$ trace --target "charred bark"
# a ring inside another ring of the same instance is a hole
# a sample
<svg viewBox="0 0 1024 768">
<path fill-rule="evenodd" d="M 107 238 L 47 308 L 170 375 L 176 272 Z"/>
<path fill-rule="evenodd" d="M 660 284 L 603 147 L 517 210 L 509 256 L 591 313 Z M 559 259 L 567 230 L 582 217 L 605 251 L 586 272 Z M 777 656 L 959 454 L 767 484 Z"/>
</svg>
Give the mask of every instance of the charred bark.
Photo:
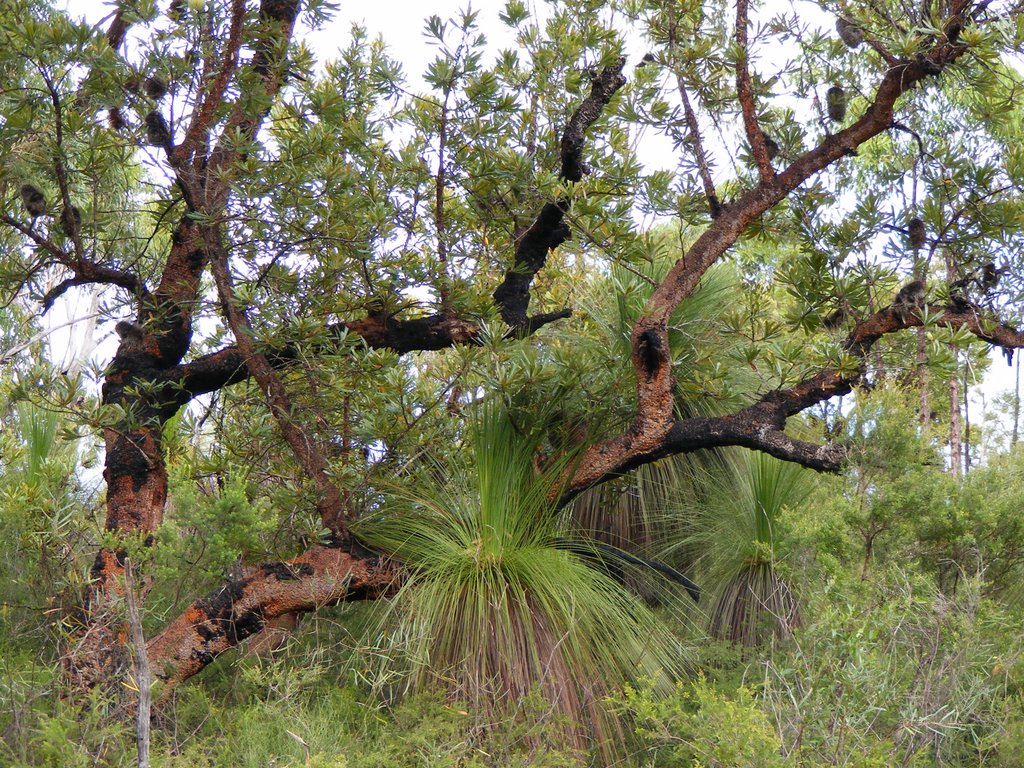
<svg viewBox="0 0 1024 768">
<path fill-rule="evenodd" d="M 615 452 L 600 444 L 587 452 L 562 493 L 558 503 L 563 505 L 588 488 L 619 476 L 642 465 L 673 455 L 713 447 L 740 446 L 755 450 L 823 472 L 838 472 L 846 461 L 845 447 L 837 444 L 820 445 L 795 439 L 785 433 L 787 419 L 818 403 L 850 393 L 864 373 L 866 356 L 882 336 L 923 325 L 920 313 L 909 314 L 889 306 L 857 324 L 846 339 L 845 346 L 861 362 L 854 370 L 825 369 L 790 387 L 769 392 L 751 405 L 727 416 L 674 419 L 663 429 L 652 435 L 629 431 L 614 442 Z M 1024 332 L 1005 326 L 991 326 L 975 312 L 931 305 L 927 310 L 931 322 L 950 329 L 965 328 L 979 338 L 1007 349 L 1024 349 Z"/>
<path fill-rule="evenodd" d="M 493 297 L 504 321 L 514 330 L 528 325 L 529 290 L 534 277 L 545 265 L 549 251 L 556 248 L 570 237 L 571 232 L 564 219 L 572 204 L 567 197 L 545 204 L 532 225 L 518 239 L 513 267 L 506 274 L 504 280 L 494 292 Z M 604 68 L 592 81 L 591 93 L 572 115 L 564 131 L 561 142 L 561 180 L 574 183 L 581 181 L 586 171 L 582 155 L 586 132 L 599 117 L 617 91 L 625 85 L 626 79 L 622 73 L 626 59 L 620 59 L 615 65 Z"/>
<path fill-rule="evenodd" d="M 105 527 L 115 544 L 100 548 L 93 566 L 85 604 L 86 621 L 76 644 L 66 658 L 65 667 L 71 679 L 86 688 L 114 680 L 124 668 L 126 632 L 119 608 L 123 594 L 125 550 L 118 540 L 140 539 L 150 545 L 162 520 L 167 493 L 167 476 L 160 439 L 162 426 L 188 399 L 182 395 L 180 364 L 192 342 L 192 315 L 203 273 L 208 265 L 208 250 L 193 214 L 219 213 L 227 197 L 228 181 L 208 162 L 202 174 L 175 161 L 174 148 L 164 147 L 188 209 L 172 233 L 171 246 L 156 288 L 151 294 L 141 282 L 117 283 L 132 289 L 140 304 L 135 321 L 118 323 L 121 343 L 105 375 L 102 396 L 103 404 L 117 407 L 125 417 L 105 430 L 106 455 L 104 474 L 107 485 L 107 510 Z M 232 128 L 210 154 L 227 163 L 238 157 L 237 137 L 253 137 L 268 113 L 281 81 L 276 69 L 266 66 L 258 83 L 267 98 L 256 113 L 248 115 L 240 105 L 227 120 Z M 289 40 L 299 0 L 265 0 L 261 15 L 268 22 L 264 46 Z M 120 44 L 128 26 L 118 13 L 107 35 L 113 48 Z M 94 275 L 80 261 L 70 263 L 79 282 L 89 282 Z M 244 12 L 244 0 L 233 0 L 234 17 L 240 25 Z M 198 127 L 198 137 L 208 139 L 212 123 Z M 228 48 L 224 70 L 231 70 L 231 57 L 238 54 Z M 267 52 L 258 50 L 254 58 L 267 62 Z M 139 589 L 142 597 L 147 589 L 143 579 Z"/>
<path fill-rule="evenodd" d="M 242 579 L 226 584 L 215 592 L 194 602 L 189 608 L 147 644 L 147 653 L 152 661 L 155 675 L 166 683 L 164 697 L 173 686 L 198 673 L 223 653 L 263 630 L 269 621 L 286 614 L 313 610 L 340 602 L 376 599 L 393 595 L 399 584 L 400 574 L 392 564 L 371 555 L 362 557 L 337 548 L 314 547 L 292 561 L 262 564 Z"/>
<path fill-rule="evenodd" d="M 826 136 L 819 146 L 803 154 L 777 174 L 758 152 L 758 136 L 752 136 L 761 173 L 759 182 L 722 211 L 675 265 L 653 292 L 632 333 L 632 358 L 637 374 L 637 405 L 632 423 L 625 432 L 593 445 L 584 455 L 571 479 L 566 478 L 569 495 L 663 454 L 668 444 L 678 441 L 674 415 L 673 378 L 668 364 L 652 373 L 648 353 L 656 337 L 658 347 L 668 351 L 668 321 L 674 309 L 694 291 L 703 275 L 736 241 L 743 231 L 815 174 L 854 152 L 861 144 L 892 127 L 896 99 L 961 56 L 966 48 L 939 42 L 924 56 L 894 64 L 884 75 L 872 101 L 861 117 L 839 133 Z M 825 466 L 816 451 L 788 446 L 781 436 L 781 425 L 766 428 L 760 437 L 747 430 L 742 442 L 750 447 L 764 447 L 775 455 L 803 461 L 810 466 Z M 745 71 L 745 61 L 737 73 L 738 94 L 748 132 L 757 128 L 754 106 Z M 746 3 L 738 5 L 737 25 L 745 26 Z M 890 310 L 875 315 L 892 316 Z M 744 30 L 740 45 L 746 43 Z M 843 380 L 839 388 L 850 386 Z M 826 375 L 842 377 L 833 371 Z M 794 401 L 804 400 L 794 395 Z"/>
</svg>

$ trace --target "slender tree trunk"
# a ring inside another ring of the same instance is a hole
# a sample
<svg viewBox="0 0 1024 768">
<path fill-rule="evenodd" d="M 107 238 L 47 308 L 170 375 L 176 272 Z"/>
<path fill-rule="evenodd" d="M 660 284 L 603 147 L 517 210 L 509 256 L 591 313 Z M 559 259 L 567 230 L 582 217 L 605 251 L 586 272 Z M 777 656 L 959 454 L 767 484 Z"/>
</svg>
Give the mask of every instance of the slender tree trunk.
<svg viewBox="0 0 1024 768">
<path fill-rule="evenodd" d="M 151 688 L 152 678 L 137 598 L 137 591 L 131 563 L 126 561 L 125 574 L 125 594 L 134 654 L 135 681 L 138 692 L 136 715 L 136 732 L 138 763 L 138 768 L 149 768 L 150 734 L 150 725 L 152 710 Z"/>
<path fill-rule="evenodd" d="M 1016 356 L 1015 385 L 1015 391 L 1013 403 L 1013 428 L 1011 440 L 1011 446 L 1015 446 L 1018 442 L 1019 436 L 1020 408 L 1020 369 L 1021 355 L 1019 352 Z"/>
<path fill-rule="evenodd" d="M 962 472 L 962 451 L 961 428 L 961 418 L 958 375 L 955 373 L 950 377 L 949 385 L 950 419 L 949 437 L 950 459 L 950 470 L 953 477 L 960 477 Z"/>
<path fill-rule="evenodd" d="M 929 392 L 929 374 L 927 362 L 927 337 L 926 330 L 922 327 L 917 329 L 916 336 L 916 370 L 919 393 L 919 419 L 923 430 L 927 430 L 931 422 L 931 410 Z"/>
<path fill-rule="evenodd" d="M 956 362 L 955 370 L 949 379 L 950 424 L 949 441 L 951 474 L 955 477 L 960 477 L 962 473 L 963 461 L 963 454 L 961 434 L 961 418 L 959 388 L 959 352 L 953 344 L 949 346 Z M 950 252 L 947 248 L 944 252 L 947 281 L 951 284 L 956 278 L 956 269 Z"/>
<path fill-rule="evenodd" d="M 919 417 L 922 428 L 922 432 L 926 432 L 931 423 L 931 414 L 927 349 L 927 330 L 922 326 L 916 330 L 916 370 L 919 393 Z M 927 273 L 927 264 L 921 261 L 919 257 L 919 247 L 915 247 L 914 256 L 915 265 L 913 277 L 917 280 L 925 280 Z M 914 187 L 916 196 L 917 183 L 915 165 L 915 178 Z"/>
<path fill-rule="evenodd" d="M 861 581 L 868 580 L 869 568 L 873 553 L 873 543 L 875 536 L 873 532 L 866 537 L 865 541 L 864 554 L 861 572 Z"/>
<path fill-rule="evenodd" d="M 969 385 L 968 378 L 969 372 L 965 366 L 963 388 L 964 386 L 963 405 L 964 439 L 964 474 L 969 473 L 971 468 L 971 436 L 969 410 Z"/>
</svg>

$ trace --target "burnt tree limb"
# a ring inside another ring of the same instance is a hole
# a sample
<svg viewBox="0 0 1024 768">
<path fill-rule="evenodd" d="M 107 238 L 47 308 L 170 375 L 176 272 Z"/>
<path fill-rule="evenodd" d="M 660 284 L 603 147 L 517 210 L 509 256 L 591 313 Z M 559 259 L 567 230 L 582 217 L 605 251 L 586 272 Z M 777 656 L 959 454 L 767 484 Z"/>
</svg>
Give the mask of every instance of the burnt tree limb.
<svg viewBox="0 0 1024 768">
<path fill-rule="evenodd" d="M 483 326 L 475 321 L 439 314 L 419 318 L 401 319 L 386 315 L 372 315 L 362 319 L 333 324 L 327 328 L 328 336 L 338 342 L 348 336 L 358 337 L 368 348 L 389 350 L 401 355 L 417 352 L 437 351 L 463 345 L 477 346 L 483 343 Z M 244 381 L 250 377 L 243 354 L 235 344 L 170 369 L 161 375 L 168 385 L 168 391 L 175 391 L 174 408 L 182 406 L 194 397 L 216 391 L 226 386 Z M 510 331 L 505 338 L 518 337 L 534 333 L 549 324 L 572 316 L 570 309 L 532 315 L 521 328 Z M 298 356 L 298 346 L 288 345 L 278 348 L 262 348 L 261 352 L 274 368 L 282 368 L 294 362 Z"/>
<path fill-rule="evenodd" d="M 668 354 L 651 357 L 650 349 L 668 350 L 668 320 L 674 310 L 692 293 L 707 270 L 726 253 L 743 231 L 814 175 L 854 152 L 861 144 L 893 127 L 896 99 L 926 79 L 947 67 L 966 52 L 964 47 L 940 42 L 924 55 L 890 68 L 883 75 L 873 98 L 862 115 L 847 128 L 824 138 L 818 146 L 806 152 L 780 172 L 761 176 L 759 182 L 726 207 L 676 263 L 652 293 L 632 332 L 632 359 L 637 375 L 637 404 L 633 421 L 624 432 L 596 444 L 587 450 L 569 487 L 587 487 L 627 466 L 637 466 L 653 452 L 658 452 L 675 424 L 672 374 Z"/>
<path fill-rule="evenodd" d="M 44 312 L 52 308 L 57 299 L 73 287 L 84 285 L 97 284 L 112 285 L 123 288 L 141 302 L 148 301 L 150 294 L 143 281 L 133 274 L 129 272 L 83 260 L 76 263 L 72 268 L 75 273 L 73 277 L 67 278 L 52 288 L 39 300 Z"/>
<path fill-rule="evenodd" d="M 1024 331 L 996 323 L 972 310 L 965 311 L 941 305 L 932 305 L 923 310 L 908 313 L 893 307 L 884 308 L 856 324 L 844 342 L 845 349 L 858 363 L 854 366 L 842 369 L 824 369 L 789 387 L 768 391 L 754 403 L 731 414 L 718 417 L 701 417 L 673 420 L 657 440 L 639 441 L 643 438 L 629 432 L 620 438 L 628 447 L 616 457 L 597 446 L 597 462 L 583 461 L 559 500 L 563 505 L 586 489 L 648 463 L 670 456 L 707 448 L 740 446 L 755 450 L 823 472 L 841 471 L 846 459 L 846 449 L 840 444 L 821 445 L 795 439 L 785 433 L 787 419 L 832 397 L 849 394 L 862 378 L 867 354 L 883 336 L 924 325 L 923 314 L 930 324 L 955 330 L 963 327 L 979 339 L 1006 349 L 1024 349 Z"/>
<path fill-rule="evenodd" d="M 149 292 L 144 281 L 130 271 L 98 263 L 65 251 L 41 231 L 26 225 L 17 219 L 6 214 L 0 214 L 0 221 L 28 238 L 42 251 L 52 258 L 52 263 L 60 264 L 72 272 L 73 276 L 62 281 L 46 292 L 39 301 L 44 312 L 48 311 L 59 297 L 75 286 L 91 284 L 107 284 L 123 288 L 141 301 L 148 300 Z"/>
<path fill-rule="evenodd" d="M 548 253 L 570 237 L 570 229 L 564 218 L 572 203 L 567 196 L 545 204 L 532 224 L 517 240 L 513 268 L 507 271 L 503 281 L 492 295 L 504 321 L 514 329 L 524 326 L 528 321 L 529 293 L 533 278 L 545 265 Z M 626 62 L 623 57 L 613 65 L 604 68 L 592 81 L 590 94 L 574 112 L 564 129 L 560 146 L 561 162 L 560 179 L 572 183 L 580 182 L 587 171 L 582 156 L 587 131 L 600 116 L 617 91 L 625 85 L 626 79 L 622 72 Z"/>
<path fill-rule="evenodd" d="M 342 549 L 316 546 L 290 561 L 266 563 L 253 569 L 246 577 L 226 584 L 214 592 L 194 602 L 177 618 L 147 643 L 146 649 L 156 677 L 165 682 L 164 698 L 175 685 L 201 671 L 221 654 L 264 629 L 268 622 L 285 614 L 311 611 L 341 602 L 376 599 L 393 595 L 400 584 L 400 573 L 392 563 L 371 556 L 360 557 Z"/>
</svg>

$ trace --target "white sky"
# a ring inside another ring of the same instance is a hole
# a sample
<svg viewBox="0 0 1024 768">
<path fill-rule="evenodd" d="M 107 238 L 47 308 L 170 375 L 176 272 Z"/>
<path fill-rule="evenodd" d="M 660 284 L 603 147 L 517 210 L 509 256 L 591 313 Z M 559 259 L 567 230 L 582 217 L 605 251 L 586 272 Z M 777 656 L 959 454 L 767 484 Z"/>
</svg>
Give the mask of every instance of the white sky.
<svg viewBox="0 0 1024 768">
<path fill-rule="evenodd" d="M 434 13 L 445 19 L 456 15 L 470 4 L 467 0 L 428 0 L 424 3 L 405 0 L 379 0 L 375 2 L 356 2 L 341 0 L 339 12 L 324 29 L 308 34 L 306 39 L 322 60 L 331 58 L 349 42 L 352 22 L 366 26 L 371 39 L 380 36 L 387 42 L 391 55 L 402 62 L 410 86 L 415 89 L 423 85 L 419 75 L 437 51 L 426 43 L 422 33 L 426 17 Z M 974 387 L 971 422 L 979 425 L 989 402 L 998 394 L 1014 388 L 1014 367 L 1008 366 L 999 351 L 993 351 L 989 368 L 980 387 Z M 504 4 L 501 0 L 477 0 L 472 7 L 479 10 L 478 25 L 495 51 L 512 43 L 511 33 L 497 17 Z M 641 158 L 651 165 L 674 166 L 675 162 L 665 138 L 648 134 L 643 137 Z M 75 16 L 83 16 L 91 23 L 97 23 L 111 12 L 111 7 L 102 0 L 57 0 Z M 51 322 L 56 326 L 68 317 L 85 317 L 91 310 L 88 299 L 80 292 L 75 306 L 68 306 L 67 316 L 55 312 Z M 632 63 L 638 62 L 645 50 L 638 39 L 627 52 Z M 546 10 L 545 3 L 531 0 L 526 5 L 543 14 Z M 67 338 L 68 355 L 73 356 L 75 344 Z M 781 10 L 769 3 L 769 13 Z M 62 338 L 54 347 L 58 349 L 65 344 Z"/>
</svg>

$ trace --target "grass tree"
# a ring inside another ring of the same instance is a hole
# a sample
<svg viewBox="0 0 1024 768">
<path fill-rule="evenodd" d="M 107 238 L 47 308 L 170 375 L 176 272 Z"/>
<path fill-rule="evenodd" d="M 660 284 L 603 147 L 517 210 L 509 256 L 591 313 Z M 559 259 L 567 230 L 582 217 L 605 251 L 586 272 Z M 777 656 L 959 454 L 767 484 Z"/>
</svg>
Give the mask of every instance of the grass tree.
<svg viewBox="0 0 1024 768">
<path fill-rule="evenodd" d="M 683 546 L 695 559 L 706 592 L 710 595 L 709 632 L 714 637 L 748 646 L 760 645 L 771 637 L 786 638 L 800 622 L 798 603 L 791 586 L 777 568 L 780 552 L 779 522 L 784 511 L 802 504 L 813 488 L 814 475 L 793 464 L 780 461 L 767 455 L 744 451 L 729 454 L 724 471 L 709 473 L 699 502 L 685 512 L 690 519 L 690 532 L 684 537 Z"/>
<path fill-rule="evenodd" d="M 553 501 L 563 463 L 537 470 L 534 457 L 539 432 L 517 426 L 506 411 L 487 406 L 470 426 L 471 463 L 433 468 L 435 480 L 398 488 L 384 513 L 361 524 L 360 537 L 401 561 L 411 574 L 391 611 L 392 628 L 407 640 L 413 687 L 438 686 L 488 716 L 506 713 L 530 696 L 540 696 L 571 745 L 582 746 L 594 735 L 606 743 L 618 731 L 603 709 L 603 696 L 639 677 L 668 683 L 678 663 L 677 644 L 655 616 L 608 574 L 584 547 L 567 542 L 566 520 Z"/>
</svg>

